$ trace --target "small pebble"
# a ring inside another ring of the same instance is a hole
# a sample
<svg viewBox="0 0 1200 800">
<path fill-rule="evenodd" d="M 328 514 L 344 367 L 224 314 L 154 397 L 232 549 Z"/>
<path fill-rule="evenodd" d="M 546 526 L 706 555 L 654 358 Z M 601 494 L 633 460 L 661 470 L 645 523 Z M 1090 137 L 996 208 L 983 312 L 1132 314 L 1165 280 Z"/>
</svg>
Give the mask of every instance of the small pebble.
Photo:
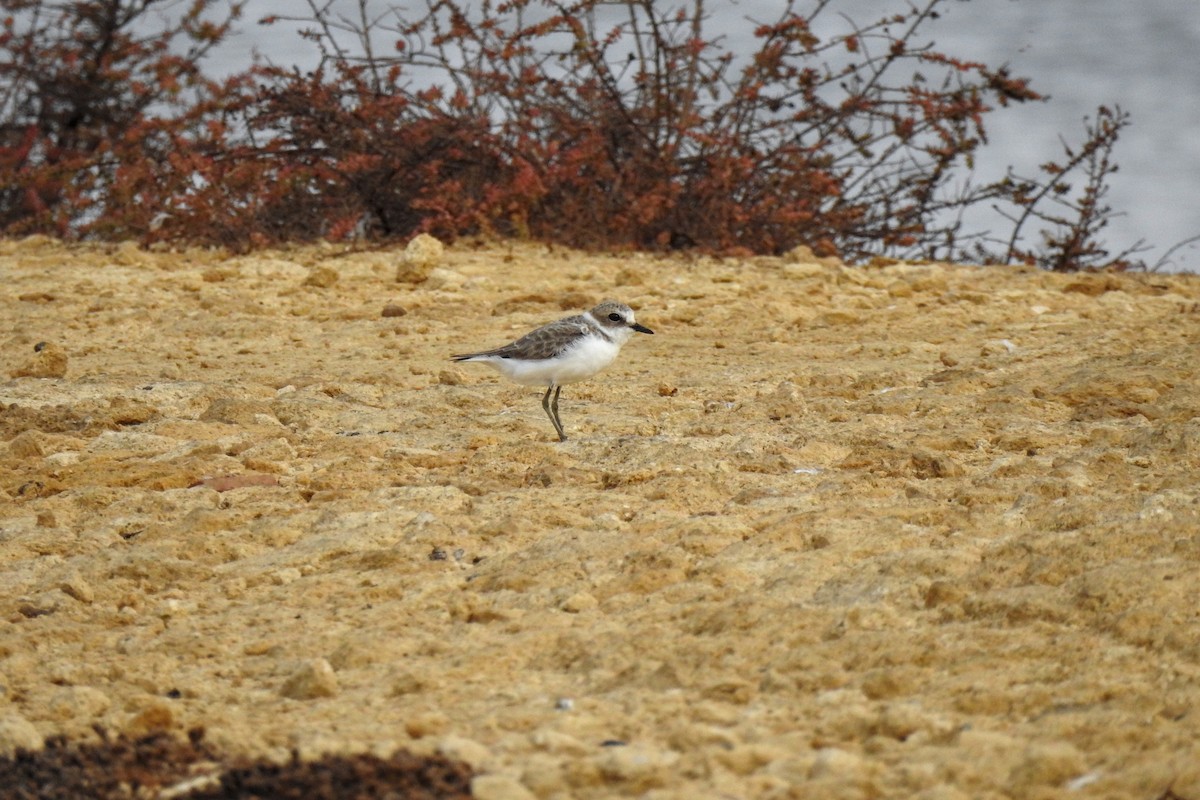
<svg viewBox="0 0 1200 800">
<path fill-rule="evenodd" d="M 450 726 L 449 718 L 443 713 L 438 711 L 426 711 L 408 717 L 405 723 L 405 730 L 411 738 L 418 739 L 433 735 L 437 735 L 445 732 Z"/>
<path fill-rule="evenodd" d="M 18 610 L 21 615 L 31 619 L 52 614 L 59 610 L 62 603 L 63 595 L 58 591 L 44 592 L 36 596 L 23 598 L 18 606 Z"/>
</svg>

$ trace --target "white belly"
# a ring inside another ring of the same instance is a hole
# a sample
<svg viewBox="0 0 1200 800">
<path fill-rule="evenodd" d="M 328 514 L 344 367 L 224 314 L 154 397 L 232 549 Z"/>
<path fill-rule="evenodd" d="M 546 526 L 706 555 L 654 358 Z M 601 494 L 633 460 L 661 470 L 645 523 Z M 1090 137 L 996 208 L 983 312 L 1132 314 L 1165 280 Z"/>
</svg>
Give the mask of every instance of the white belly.
<svg viewBox="0 0 1200 800">
<path fill-rule="evenodd" d="M 555 358 L 527 361 L 511 358 L 507 359 L 492 357 L 485 361 L 506 377 L 520 384 L 545 386 L 570 384 L 592 377 L 613 361 L 619 352 L 620 346 L 596 336 L 582 337 L 579 344 Z"/>
</svg>

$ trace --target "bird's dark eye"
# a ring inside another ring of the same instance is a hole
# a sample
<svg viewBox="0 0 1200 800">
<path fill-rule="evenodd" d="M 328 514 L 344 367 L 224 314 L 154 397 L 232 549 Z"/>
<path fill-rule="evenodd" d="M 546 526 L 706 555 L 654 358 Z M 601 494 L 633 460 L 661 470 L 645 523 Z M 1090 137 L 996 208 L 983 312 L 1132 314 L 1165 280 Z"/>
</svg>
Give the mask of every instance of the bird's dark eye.
<svg viewBox="0 0 1200 800">
<path fill-rule="evenodd" d="M 618 313 L 614 312 L 609 314 L 608 317 L 611 321 L 618 322 L 622 321 L 622 316 Z"/>
</svg>

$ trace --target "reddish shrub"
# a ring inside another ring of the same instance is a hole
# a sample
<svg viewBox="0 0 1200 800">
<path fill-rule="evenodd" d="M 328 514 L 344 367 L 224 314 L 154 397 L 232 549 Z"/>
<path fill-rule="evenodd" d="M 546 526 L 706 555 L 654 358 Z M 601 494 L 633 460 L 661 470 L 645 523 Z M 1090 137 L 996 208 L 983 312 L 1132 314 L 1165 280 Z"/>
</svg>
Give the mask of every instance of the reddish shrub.
<svg viewBox="0 0 1200 800">
<path fill-rule="evenodd" d="M 802 244 L 853 260 L 880 254 L 924 258 L 1023 260 L 1057 270 L 1131 265 L 1128 252 L 1110 257 L 1098 237 L 1112 211 L 1101 202 L 1124 115 L 1102 109 L 1086 140 L 1036 180 L 1015 176 L 962 191 L 975 151 L 986 142 L 984 119 L 999 106 L 1042 99 L 1022 79 L 935 51 L 917 40 L 920 29 L 947 0 L 929 0 L 860 28 L 824 38 L 816 32 L 833 3 L 817 0 L 806 14 L 789 2 L 775 19 L 755 23 L 753 52 L 735 55 L 697 0 L 669 8 L 651 0 L 511 0 L 479 3 L 428 0 L 420 13 L 376 14 L 361 0 L 355 20 L 336 16 L 328 4 L 309 1 L 303 17 L 271 17 L 263 22 L 300 21 L 324 59 L 310 75 L 263 65 L 220 85 L 204 80 L 198 65 L 231 22 L 203 22 L 213 0 L 197 0 L 153 36 L 138 38 L 131 32 L 154 0 L 0 0 L 13 12 L 0 37 L 0 76 L 13 84 L 0 107 L 0 213 L 0 228 L 11 233 L 50 231 L 61 235 L 218 243 L 239 248 L 286 240 L 406 237 L 423 230 L 447 238 L 472 233 L 538 238 L 583 247 L 780 253 Z M 960 211 L 982 202 L 1011 208 L 1012 236 L 1003 242 L 962 230 Z M 1038 248 L 1024 244 L 1033 224 L 1049 225 Z M 1073 176 L 1083 176 L 1083 190 L 1073 194 Z"/>
<path fill-rule="evenodd" d="M 34 0 L 2 0 L 5 12 L 0 40 L 0 164 L 0 229 L 9 233 L 48 232 L 64 236 L 138 237 L 149 230 L 158 211 L 153 203 L 163 192 L 143 193 L 164 179 L 179 192 L 178 165 L 171 162 L 201 146 L 205 137 L 196 127 L 210 122 L 214 110 L 212 98 L 226 92 L 203 78 L 198 64 L 225 35 L 241 7 L 235 3 L 224 18 L 213 22 L 207 15 L 212 0 L 196 0 L 172 19 L 159 18 L 155 0 L 78 0 L 61 4 Z M 161 19 L 155 31 L 146 34 L 146 27 Z"/>
</svg>

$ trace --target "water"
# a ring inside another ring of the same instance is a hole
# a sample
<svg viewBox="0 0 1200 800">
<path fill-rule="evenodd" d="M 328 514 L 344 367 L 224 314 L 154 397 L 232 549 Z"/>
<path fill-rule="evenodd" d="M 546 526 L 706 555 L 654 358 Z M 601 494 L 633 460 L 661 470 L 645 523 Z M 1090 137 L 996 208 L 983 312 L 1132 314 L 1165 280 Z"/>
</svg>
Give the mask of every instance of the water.
<svg viewBox="0 0 1200 800">
<path fill-rule="evenodd" d="M 1059 134 L 1078 142 L 1084 115 L 1093 115 L 1097 105 L 1117 105 L 1132 114 L 1132 125 L 1123 132 L 1113 155 L 1121 170 L 1110 181 L 1109 205 L 1125 214 L 1114 219 L 1107 230 L 1109 243 L 1118 247 L 1144 240 L 1153 247 L 1141 256 L 1153 265 L 1171 245 L 1200 233 L 1200 31 L 1200 2 L 1189 0 L 989 0 L 953 4 L 949 14 L 932 25 L 929 31 L 943 49 L 968 54 L 991 65 L 1010 63 L 1014 74 L 1032 76 L 1034 88 L 1052 97 L 1050 101 L 992 115 L 990 151 L 980 161 L 981 170 L 1002 171 L 1006 164 L 1027 165 L 1026 174 L 1037 164 L 1060 155 Z M 1200 243 L 1175 252 L 1170 270 L 1200 271 Z"/>
<path fill-rule="evenodd" d="M 1082 140 L 1084 115 L 1093 116 L 1098 105 L 1118 106 L 1132 113 L 1133 123 L 1121 136 L 1113 156 L 1121 169 L 1111 180 L 1107 203 L 1123 214 L 1112 220 L 1103 237 L 1114 252 L 1143 240 L 1149 248 L 1138 255 L 1153 266 L 1174 243 L 1200 234 L 1200 59 L 1200 3 L 1195 0 L 963 0 L 945 5 L 942 19 L 931 22 L 924 32 L 945 53 L 997 67 L 1008 63 L 1013 75 L 1032 77 L 1032 88 L 1051 97 L 1049 102 L 1000 109 L 988 119 L 990 142 L 977 159 L 979 182 L 1001 177 L 1009 164 L 1028 177 L 1037 174 L 1037 164 L 1062 158 L 1060 135 L 1073 144 Z M 259 17 L 279 10 L 278 0 L 250 0 L 238 35 L 226 47 L 219 66 L 230 71 L 242 68 L 255 50 L 275 62 L 308 68 L 315 64 L 315 50 L 283 24 L 264 28 L 254 24 Z M 777 16 L 781 3 L 744 0 L 716 10 L 713 30 L 735 30 L 747 16 L 765 19 Z M 832 7 L 865 24 L 901 4 L 880 0 L 838 0 Z M 1166 270 L 1200 272 L 1200 242 L 1175 251 Z M 405 4 L 372 0 L 373 8 Z M 349 10 L 357 6 L 356 0 L 336 0 Z M 303 4 L 292 0 L 287 6 L 299 10 Z"/>
</svg>

